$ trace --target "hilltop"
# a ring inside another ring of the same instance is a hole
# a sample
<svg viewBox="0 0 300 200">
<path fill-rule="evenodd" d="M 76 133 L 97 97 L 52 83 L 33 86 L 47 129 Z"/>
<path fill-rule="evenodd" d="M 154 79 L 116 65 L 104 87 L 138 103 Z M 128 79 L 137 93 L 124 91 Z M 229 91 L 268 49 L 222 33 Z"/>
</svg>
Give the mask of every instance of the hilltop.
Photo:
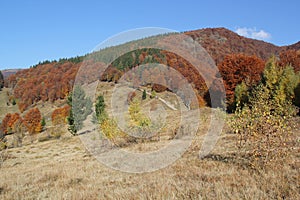
<svg viewBox="0 0 300 200">
<path fill-rule="evenodd" d="M 115 47 L 111 47 L 101 50 L 100 63 L 99 60 L 99 53 L 97 52 L 83 56 L 55 61 L 47 61 L 41 62 L 33 67 L 16 72 L 16 70 L 6 72 L 16 73 L 6 78 L 6 87 L 14 88 L 11 94 L 13 98 L 18 99 L 18 104 L 21 111 L 22 112 L 32 105 L 40 101 L 48 101 L 53 102 L 59 99 L 64 99 L 72 89 L 72 84 L 74 81 L 77 71 L 82 64 L 84 59 L 89 59 L 88 63 L 84 62 L 91 66 L 85 69 L 89 70 L 89 77 L 85 79 L 90 83 L 97 80 L 110 81 L 117 81 L 125 71 L 141 64 L 146 61 L 151 63 L 162 63 L 172 67 L 182 73 L 188 81 L 194 84 L 195 89 L 199 91 L 198 97 L 200 105 L 208 104 L 208 100 L 205 96 L 210 85 L 206 85 L 203 79 L 193 68 L 190 63 L 172 52 L 145 49 L 127 53 L 113 62 L 101 78 L 99 72 L 104 64 L 102 62 L 104 58 L 111 55 L 116 49 Z M 188 31 L 183 34 L 190 36 L 202 45 L 211 56 L 218 67 L 226 56 L 241 54 L 248 56 L 255 56 L 265 62 L 268 59 L 273 55 L 279 56 L 288 50 L 299 50 L 299 42 L 295 44 L 281 47 L 262 41 L 246 38 L 224 28 L 208 28 L 192 31 Z M 133 43 L 129 42 L 117 48 L 131 48 Z M 156 85 L 154 87 L 158 92 L 167 89 Z M 159 76 L 152 74 L 154 78 L 158 78 Z M 288 58 L 285 62 L 290 62 Z M 215 75 L 211 74 L 212 78 Z"/>
</svg>

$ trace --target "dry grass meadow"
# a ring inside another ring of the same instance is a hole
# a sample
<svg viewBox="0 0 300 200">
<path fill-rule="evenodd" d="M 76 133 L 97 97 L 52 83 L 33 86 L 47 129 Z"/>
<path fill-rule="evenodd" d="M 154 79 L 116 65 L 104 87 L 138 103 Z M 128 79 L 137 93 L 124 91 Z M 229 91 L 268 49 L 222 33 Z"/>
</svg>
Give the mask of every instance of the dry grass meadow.
<svg viewBox="0 0 300 200">
<path fill-rule="evenodd" d="M 299 190 L 300 180 L 299 145 L 294 151 L 288 162 L 274 165 L 264 170 L 254 170 L 242 164 L 239 160 L 235 159 L 235 136 L 227 134 L 222 135 L 211 155 L 204 159 L 200 160 L 197 155 L 201 145 L 201 134 L 199 134 L 190 148 L 179 160 L 166 168 L 153 172 L 138 174 L 125 173 L 108 168 L 99 162 L 86 151 L 79 137 L 67 137 L 57 140 L 52 140 L 6 150 L 1 152 L 0 185 L 0 199 L 7 199 L 296 199 L 300 198 Z M 137 148 L 148 144 L 135 144 Z M 158 145 L 154 143 L 147 145 Z"/>
<path fill-rule="evenodd" d="M 238 150 L 236 146 L 237 136 L 233 134 L 229 134 L 226 125 L 218 141 L 210 155 L 203 159 L 199 159 L 199 152 L 209 121 L 205 113 L 200 116 L 201 124 L 191 146 L 180 159 L 168 167 L 152 172 L 138 174 L 121 172 L 109 168 L 96 160 L 86 149 L 79 136 L 67 135 L 58 139 L 36 142 L 16 148 L 7 149 L 0 152 L 0 199 L 300 199 L 300 150 L 299 146 L 300 130 L 297 126 L 292 135 L 297 141 L 295 146 L 287 146 L 292 149 L 288 158 L 274 163 L 264 169 L 253 169 L 243 162 L 238 155 Z M 145 151 L 162 145 L 167 140 L 158 140 L 154 141 L 143 141 L 130 144 L 124 148 L 131 150 Z M 168 120 L 176 120 L 177 113 L 172 112 Z M 168 123 L 169 125 L 163 130 L 167 131 L 172 129 L 173 123 Z"/>
</svg>

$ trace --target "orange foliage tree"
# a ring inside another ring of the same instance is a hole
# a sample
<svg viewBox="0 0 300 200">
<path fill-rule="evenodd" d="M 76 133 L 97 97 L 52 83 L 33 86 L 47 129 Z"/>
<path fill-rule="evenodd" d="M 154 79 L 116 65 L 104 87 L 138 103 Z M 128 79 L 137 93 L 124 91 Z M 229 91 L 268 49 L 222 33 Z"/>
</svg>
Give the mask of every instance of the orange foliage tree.
<svg viewBox="0 0 300 200">
<path fill-rule="evenodd" d="M 6 114 L 6 115 L 2 121 L 1 128 L 2 131 L 6 134 L 11 133 L 9 132 L 14 132 L 15 126 L 17 122 L 22 124 L 23 122 L 23 121 L 19 113 L 15 113 L 13 114 L 10 113 Z"/>
<path fill-rule="evenodd" d="M 52 119 L 52 124 L 55 125 L 64 124 L 68 121 L 66 121 L 67 117 L 69 114 L 70 110 L 70 106 L 68 105 L 65 106 L 61 108 L 58 108 L 54 110 L 51 117 Z"/>
<path fill-rule="evenodd" d="M 228 107 L 229 105 L 229 111 L 234 101 L 234 94 L 236 86 L 244 81 L 245 82 L 250 85 L 254 85 L 261 80 L 261 75 L 263 71 L 265 66 L 265 62 L 261 59 L 255 56 L 250 56 L 242 54 L 229 54 L 224 59 L 218 66 L 220 73 L 223 79 L 226 92 L 226 96 Z"/>
<path fill-rule="evenodd" d="M 41 126 L 42 117 L 41 113 L 38 108 L 33 108 L 26 113 L 24 117 L 24 123 L 27 128 L 28 132 L 31 134 L 38 133 L 42 131 L 42 124 Z"/>
<path fill-rule="evenodd" d="M 1 129 L 5 135 L 6 133 L 7 135 L 9 127 L 8 124 L 11 118 L 12 114 L 10 113 L 6 114 L 6 115 L 2 121 L 1 125 Z"/>
</svg>

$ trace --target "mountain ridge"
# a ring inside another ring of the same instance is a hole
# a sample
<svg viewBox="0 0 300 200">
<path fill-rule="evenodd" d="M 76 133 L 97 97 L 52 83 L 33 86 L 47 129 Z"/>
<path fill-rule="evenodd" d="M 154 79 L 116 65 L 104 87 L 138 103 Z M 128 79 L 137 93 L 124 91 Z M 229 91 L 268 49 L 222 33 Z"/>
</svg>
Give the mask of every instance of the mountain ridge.
<svg viewBox="0 0 300 200">
<path fill-rule="evenodd" d="M 219 57 L 213 54 L 216 54 L 210 51 L 212 50 L 209 46 L 207 41 L 205 41 L 201 40 L 201 37 L 205 36 L 208 41 L 212 41 L 213 39 L 217 39 L 216 34 L 216 33 L 220 35 L 224 38 L 232 40 L 232 37 L 233 39 L 242 41 L 245 45 L 245 43 L 254 44 L 257 49 L 260 49 L 259 46 L 262 46 L 266 48 L 268 47 L 271 49 L 271 53 L 280 53 L 281 51 L 290 50 L 300 50 L 300 41 L 296 42 L 296 43 L 280 46 L 281 45 L 276 45 L 270 42 L 268 42 L 261 40 L 249 38 L 242 36 L 231 30 L 224 27 L 219 27 L 215 28 L 204 28 L 193 30 L 185 31 L 181 32 L 183 33 L 190 36 L 195 40 L 199 42 L 210 54 L 212 53 L 215 60 L 220 61 Z M 7 74 L 9 75 L 3 75 L 6 77 L 17 72 L 21 70 L 27 69 L 29 68 L 24 68 L 16 69 L 9 68 L 1 70 L 2 72 Z M 227 50 L 225 53 L 250 53 L 241 50 L 242 48 L 239 49 L 234 46 L 231 46 L 231 48 L 235 47 L 232 52 Z M 257 56 L 262 58 L 263 59 L 269 58 L 272 54 L 268 53 L 261 53 L 263 54 L 259 56 Z M 67 59 L 66 60 L 80 57 L 84 57 L 82 56 L 75 56 Z M 214 45 L 220 45 L 220 42 L 219 44 L 215 42 Z M 255 54 L 255 52 L 254 51 L 250 52 Z M 44 62 L 40 62 L 38 65 Z M 54 62 L 56 61 L 52 61 L 50 62 Z M 210 36 L 211 38 L 207 37 Z M 200 39 L 199 37 L 200 34 Z"/>
<path fill-rule="evenodd" d="M 13 94 L 14 98 L 19 99 L 18 106 L 22 113 L 27 107 L 40 101 L 49 101 L 53 102 L 59 99 L 65 99 L 72 90 L 72 85 L 77 74 L 77 70 L 81 67 L 86 67 L 85 71 L 90 75 L 84 79 L 89 83 L 98 80 L 118 82 L 118 80 L 126 71 L 147 61 L 166 64 L 182 73 L 189 82 L 193 82 L 196 88 L 203 96 L 209 86 L 206 86 L 201 76 L 195 74 L 189 62 L 177 55 L 171 52 L 164 52 L 156 50 L 151 51 L 145 50 L 136 50 L 129 54 L 125 54 L 116 59 L 111 63 L 109 68 L 104 72 L 105 78 L 100 77 L 100 72 L 104 63 L 101 63 L 106 56 L 110 57 L 118 48 L 131 48 L 134 43 L 125 43 L 123 46 L 111 47 L 101 50 L 103 53 L 94 52 L 85 56 L 76 57 L 65 59 L 61 59 L 58 61 L 48 61 L 42 62 L 30 68 L 19 71 L 15 74 L 9 76 L 6 80 L 6 87 L 13 87 Z M 300 42 L 287 46 L 278 46 L 259 40 L 252 39 L 241 36 L 234 32 L 225 28 L 206 28 L 196 30 L 183 32 L 183 34 L 190 36 L 201 45 L 211 55 L 217 66 L 221 63 L 226 56 L 233 54 L 243 54 L 247 56 L 255 56 L 266 62 L 272 55 L 279 56 L 283 52 L 290 50 L 300 50 Z M 289 59 L 294 57 L 287 56 L 286 64 L 290 62 Z M 164 87 L 155 87 L 159 90 L 167 89 Z M 102 57 L 97 60 L 97 56 Z M 84 63 L 85 58 L 87 59 Z M 153 77 L 158 78 L 159 76 Z M 121 62 L 116 62 L 118 60 Z"/>
<path fill-rule="evenodd" d="M 228 29 L 222 27 L 220 28 L 207 28 L 189 31 L 183 32 L 190 36 L 195 40 L 199 42 L 208 52 L 213 58 L 217 64 L 222 61 L 225 55 L 235 53 L 233 54 L 240 53 L 248 55 L 255 55 L 261 59 L 266 60 L 273 55 L 278 56 L 280 52 L 291 49 L 300 50 L 300 41 L 294 44 L 290 45 L 282 46 L 278 46 L 274 44 L 260 40 L 249 38 L 242 36 Z"/>
</svg>

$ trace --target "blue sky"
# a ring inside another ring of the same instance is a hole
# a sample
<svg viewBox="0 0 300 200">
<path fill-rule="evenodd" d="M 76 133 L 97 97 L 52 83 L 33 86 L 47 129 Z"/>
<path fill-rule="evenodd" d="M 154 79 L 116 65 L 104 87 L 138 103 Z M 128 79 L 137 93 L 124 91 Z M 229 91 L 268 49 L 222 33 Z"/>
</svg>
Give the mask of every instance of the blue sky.
<svg viewBox="0 0 300 200">
<path fill-rule="evenodd" d="M 120 32 L 132 29 L 146 27 L 159 27 L 182 31 L 211 27 L 225 27 L 246 36 L 261 39 L 279 45 L 286 45 L 294 43 L 300 40 L 299 12 L 300 4 L 298 0 L 290 1 L 253 0 L 219 1 L 192 1 L 188 0 L 182 1 L 166 1 L 160 0 L 142 1 L 120 1 L 110 0 L 106 1 L 86 0 L 82 1 L 70 0 L 1 0 L 0 5 L 0 69 L 11 68 L 26 68 L 40 61 L 58 59 L 64 57 L 71 57 L 88 53 L 102 41 Z"/>
</svg>

